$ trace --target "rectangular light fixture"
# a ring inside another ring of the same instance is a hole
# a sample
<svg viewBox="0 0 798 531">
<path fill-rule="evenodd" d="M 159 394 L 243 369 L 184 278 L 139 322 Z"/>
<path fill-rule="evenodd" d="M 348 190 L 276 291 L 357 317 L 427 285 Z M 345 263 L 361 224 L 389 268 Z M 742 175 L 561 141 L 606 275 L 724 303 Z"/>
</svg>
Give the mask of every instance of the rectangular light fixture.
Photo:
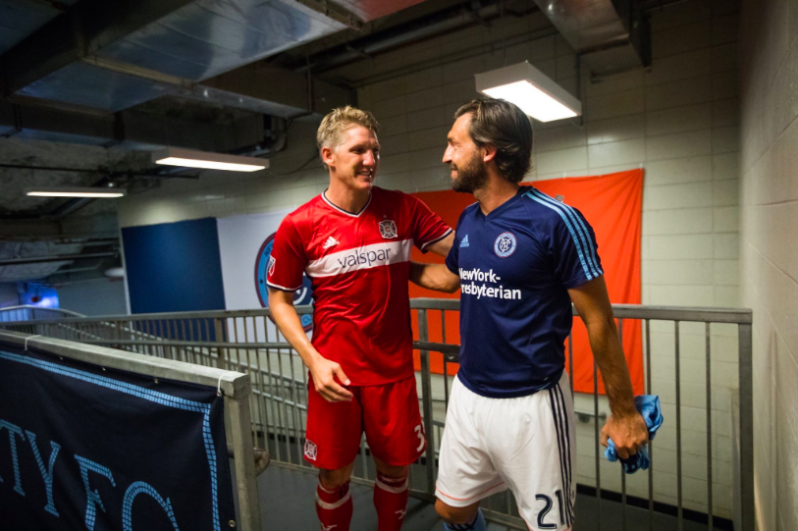
<svg viewBox="0 0 798 531">
<path fill-rule="evenodd" d="M 180 148 L 169 148 L 152 153 L 152 161 L 157 164 L 185 167 L 242 172 L 252 172 L 262 170 L 269 167 L 269 161 L 265 159 L 184 149 Z"/>
<path fill-rule="evenodd" d="M 126 189 L 116 188 L 80 187 L 65 187 L 57 186 L 55 187 L 39 187 L 27 189 L 26 196 L 49 197 L 72 197 L 95 198 L 118 198 L 127 195 Z"/>
<path fill-rule="evenodd" d="M 478 92 L 513 103 L 529 116 L 541 122 L 546 122 L 579 116 L 582 111 L 581 102 L 550 78 L 534 67 L 528 62 L 524 62 L 483 73 L 476 74 L 476 88 Z"/>
</svg>

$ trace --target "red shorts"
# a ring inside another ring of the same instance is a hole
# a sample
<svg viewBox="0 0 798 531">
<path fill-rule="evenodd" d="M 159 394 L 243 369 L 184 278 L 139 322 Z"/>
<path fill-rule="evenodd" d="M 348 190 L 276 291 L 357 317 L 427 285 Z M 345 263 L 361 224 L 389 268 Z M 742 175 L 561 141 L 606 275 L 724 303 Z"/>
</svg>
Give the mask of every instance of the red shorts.
<svg viewBox="0 0 798 531">
<path fill-rule="evenodd" d="M 426 448 L 426 438 L 419 410 L 415 376 L 384 385 L 347 387 L 355 395 L 351 402 L 327 402 L 315 389 L 312 379 L 309 383 L 307 430 L 303 458 L 318 468 L 332 470 L 342 468 L 354 462 L 360 447 L 361 436 L 364 431 L 372 455 L 391 466 L 405 466 L 416 461 Z"/>
</svg>

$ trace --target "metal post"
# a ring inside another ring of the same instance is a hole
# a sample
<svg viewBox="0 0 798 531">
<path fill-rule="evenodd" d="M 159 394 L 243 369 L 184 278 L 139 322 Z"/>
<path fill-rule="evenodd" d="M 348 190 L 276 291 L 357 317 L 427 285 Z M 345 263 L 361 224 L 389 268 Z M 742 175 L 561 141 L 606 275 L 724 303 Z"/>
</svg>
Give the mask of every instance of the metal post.
<svg viewBox="0 0 798 531">
<path fill-rule="evenodd" d="M 443 370 L 444 392 L 444 401 L 445 411 L 448 410 L 449 394 L 448 371 L 448 363 L 445 354 L 442 354 L 443 362 Z M 446 314 L 445 310 L 441 310 L 441 317 L 442 343 L 445 344 L 447 343 L 446 338 Z"/>
<path fill-rule="evenodd" d="M 214 318 L 214 325 L 215 341 L 220 342 L 225 341 L 225 334 L 223 333 L 222 318 Z M 225 369 L 226 367 L 227 349 L 217 348 L 217 367 L 221 369 Z"/>
<path fill-rule="evenodd" d="M 654 465 L 653 462 L 653 441 L 649 441 L 648 446 L 650 465 L 648 472 L 648 492 L 649 498 L 648 502 L 649 508 L 649 531 L 653 531 L 654 527 L 654 505 L 653 482 Z M 645 319 L 645 336 L 646 366 L 647 370 L 646 377 L 646 390 L 648 394 L 653 394 L 651 378 L 652 371 L 651 368 L 651 355 L 650 332 L 650 320 Z"/>
<path fill-rule="evenodd" d="M 682 486 L 682 468 L 681 435 L 681 400 L 680 396 L 681 392 L 680 379 L 680 346 L 679 321 L 674 321 L 675 331 L 675 375 L 676 407 L 676 431 L 677 485 L 677 525 L 678 531 L 683 531 L 683 525 Z"/>
<path fill-rule="evenodd" d="M 266 387 L 264 381 L 264 371 L 262 367 L 261 357 L 263 353 L 258 349 L 256 355 L 256 370 L 257 377 L 253 383 L 253 388 L 257 388 L 258 394 L 256 398 L 258 405 L 258 423 L 260 427 L 261 436 L 263 441 L 262 447 L 268 450 L 268 441 L 267 437 L 268 425 L 268 412 L 266 408 L 266 401 L 265 397 L 266 391 Z M 268 341 L 266 334 L 267 330 L 266 318 L 262 315 L 259 320 L 262 324 L 264 332 L 264 343 Z M 227 325 L 223 324 L 225 331 L 227 330 Z M 224 356 L 227 358 L 227 351 Z M 258 440 L 256 435 L 255 442 Z"/>
<path fill-rule="evenodd" d="M 260 531 L 260 510 L 255 469 L 253 465 L 255 461 L 251 430 L 251 425 L 249 401 L 249 386 L 246 386 L 246 391 L 236 395 L 234 399 L 227 399 L 231 424 L 232 439 L 239 505 L 239 516 L 238 529 L 245 531 Z"/>
<path fill-rule="evenodd" d="M 623 467 L 620 466 L 622 499 L 622 523 L 621 527 L 622 531 L 626 531 L 627 507 L 627 498 L 626 475 Z M 618 336 L 622 351 L 623 351 L 623 319 L 618 319 Z"/>
<path fill-rule="evenodd" d="M 754 472 L 753 401 L 752 348 L 752 325 L 748 323 L 738 325 L 739 377 L 740 440 L 740 472 L 741 516 L 742 531 L 755 531 Z"/>
<path fill-rule="evenodd" d="M 712 451 L 712 424 L 711 397 L 712 393 L 711 386 L 711 327 L 710 323 L 705 323 L 706 359 L 706 404 L 707 416 L 706 420 L 707 424 L 707 481 L 708 485 L 707 490 L 707 504 L 708 526 L 709 531 L 713 531 L 713 465 L 712 460 L 713 456 Z"/>
<path fill-rule="evenodd" d="M 420 353 L 422 386 L 423 411 L 425 431 L 427 437 L 426 460 L 427 492 L 431 494 L 435 493 L 434 446 L 430 441 L 433 436 L 433 420 L 431 388 L 431 375 L 429 354 L 429 350 L 422 350 Z M 418 320 L 419 340 L 423 342 L 428 342 L 428 336 L 427 311 L 423 309 L 418 309 Z"/>
<path fill-rule="evenodd" d="M 276 451 L 277 461 L 282 461 L 279 439 L 279 428 L 282 423 L 282 418 L 279 406 L 276 400 L 278 391 L 274 382 L 275 378 L 272 372 L 271 350 L 267 349 L 267 355 L 266 360 L 267 366 L 269 393 L 271 397 L 269 401 L 272 411 L 272 417 L 275 422 L 273 431 L 275 451 Z M 238 344 L 237 322 L 236 318 L 233 318 L 234 343 Z M 266 341 L 268 344 L 270 336 L 268 327 L 265 328 L 266 334 Z M 275 332 L 275 342 L 279 341 L 279 335 Z M 240 355 L 236 348 L 236 354 L 237 360 Z M 290 455 L 287 459 L 290 461 Z"/>
<path fill-rule="evenodd" d="M 594 417 L 594 432 L 595 438 L 594 442 L 595 458 L 596 482 L 597 515 L 596 524 L 599 531 L 601 530 L 601 476 L 600 472 L 599 421 L 598 377 L 598 367 L 594 356 Z"/>
</svg>

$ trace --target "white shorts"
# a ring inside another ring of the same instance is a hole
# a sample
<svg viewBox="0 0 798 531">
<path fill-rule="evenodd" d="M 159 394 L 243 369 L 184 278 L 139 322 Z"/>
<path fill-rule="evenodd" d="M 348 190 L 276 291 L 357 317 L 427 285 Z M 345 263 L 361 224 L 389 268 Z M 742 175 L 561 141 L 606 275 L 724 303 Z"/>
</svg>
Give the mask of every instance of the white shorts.
<svg viewBox="0 0 798 531">
<path fill-rule="evenodd" d="M 464 507 L 509 488 L 515 497 L 520 515 L 532 530 L 567 530 L 573 525 L 576 488 L 572 472 L 575 465 L 575 431 L 573 405 L 567 376 L 565 372 L 556 386 L 525 397 L 496 399 L 480 396 L 469 390 L 456 377 L 452 389 L 440 453 L 436 495 L 449 506 Z"/>
</svg>

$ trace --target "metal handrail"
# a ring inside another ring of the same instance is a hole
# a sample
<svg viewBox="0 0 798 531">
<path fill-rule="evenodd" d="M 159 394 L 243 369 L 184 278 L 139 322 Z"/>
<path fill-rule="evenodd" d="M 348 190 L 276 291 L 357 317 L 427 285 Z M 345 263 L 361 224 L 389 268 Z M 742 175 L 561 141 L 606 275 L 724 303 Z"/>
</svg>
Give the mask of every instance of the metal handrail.
<svg viewBox="0 0 798 531">
<path fill-rule="evenodd" d="M 613 313 L 616 318 L 631 319 L 640 319 L 741 324 L 752 324 L 752 309 L 742 308 L 684 307 L 623 304 L 612 304 Z M 272 312 L 268 308 L 245 310 L 222 310 L 155 313 L 88 317 L 61 309 L 77 317 L 58 319 L 60 323 L 95 321 L 123 321 L 132 322 L 167 319 L 172 320 L 229 318 L 270 317 Z M 460 309 L 459 299 L 414 298 L 410 300 L 411 310 L 429 309 L 433 310 L 456 311 Z M 297 314 L 313 314 L 313 307 L 310 305 L 296 306 Z M 31 320 L 2 323 L 5 324 L 29 324 Z M 572 306 L 573 315 L 578 316 L 576 309 Z"/>
<path fill-rule="evenodd" d="M 86 316 L 77 312 L 58 308 L 44 308 L 32 305 L 19 305 L 0 308 L 0 321 L 4 314 L 9 314 L 15 312 L 29 312 L 33 314 L 34 318 L 33 320 L 38 320 L 35 315 L 40 314 L 46 315 L 50 313 L 57 314 L 61 314 L 65 316 L 71 316 L 77 318 L 85 318 Z M 49 316 L 44 318 L 48 320 L 52 320 Z"/>
<path fill-rule="evenodd" d="M 292 350 L 271 324 L 269 309 L 141 314 L 79 318 L 72 317 L 42 321 L 0 322 L 0 327 L 47 335 L 64 334 L 79 341 L 147 352 L 151 355 L 196 360 L 201 363 L 247 370 L 253 378 L 253 430 L 265 430 L 259 434 L 277 453 L 274 463 L 309 470 L 302 463 L 301 452 L 304 439 L 303 402 L 307 397 L 298 384 L 307 384 L 306 374 L 301 375 L 302 380 L 293 377 Z M 676 430 L 676 456 L 677 506 L 679 523 L 683 520 L 682 451 L 680 429 L 680 323 L 705 323 L 707 461 L 707 511 L 708 529 L 713 529 L 712 470 L 712 413 L 710 327 L 714 323 L 735 325 L 737 329 L 738 371 L 739 421 L 739 495 L 737 499 L 742 513 L 742 531 L 753 531 L 753 401 L 752 378 L 752 311 L 748 309 L 625 305 L 617 304 L 612 306 L 619 334 L 623 335 L 625 321 L 642 321 L 645 365 L 651 369 L 651 321 L 670 322 L 676 337 L 674 356 L 676 415 L 671 421 Z M 428 438 L 441 421 L 433 416 L 433 405 L 441 406 L 432 393 L 443 394 L 445 404 L 449 401 L 448 364 L 443 364 L 444 377 L 436 381 L 439 387 L 433 390 L 430 362 L 433 353 L 439 353 L 447 363 L 459 360 L 459 345 L 446 342 L 444 313 L 460 311 L 459 299 L 411 299 L 411 306 L 419 335 L 413 347 L 420 352 L 422 413 Z M 430 443 L 423 463 L 426 489 L 413 494 L 429 500 L 434 493 L 435 443 Z M 579 411 L 580 417 L 594 420 L 595 440 L 598 446 L 601 412 L 597 381 L 594 377 L 593 412 Z M 523 521 L 511 516 L 510 501 L 501 512 L 489 511 L 493 520 L 525 530 Z M 439 319 L 442 323 L 443 339 L 439 342 L 430 340 L 428 324 Z M 653 472 L 649 474 L 649 526 L 653 529 L 654 495 Z M 603 498 L 599 458 L 596 451 L 595 491 L 598 498 Z M 626 481 L 622 475 L 621 489 L 624 511 L 626 506 Z M 312 306 L 299 306 L 297 312 L 303 315 L 312 313 Z M 647 369 L 645 390 L 652 389 L 651 371 Z M 651 446 L 652 464 L 655 450 Z"/>
</svg>

